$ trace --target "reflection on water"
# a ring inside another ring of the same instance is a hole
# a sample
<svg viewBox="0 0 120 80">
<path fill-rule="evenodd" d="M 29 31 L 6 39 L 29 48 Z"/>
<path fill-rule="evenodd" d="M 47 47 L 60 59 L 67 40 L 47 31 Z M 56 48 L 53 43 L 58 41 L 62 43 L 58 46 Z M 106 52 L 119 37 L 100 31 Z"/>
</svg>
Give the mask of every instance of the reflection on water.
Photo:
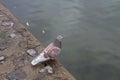
<svg viewBox="0 0 120 80">
<path fill-rule="evenodd" d="M 120 18 L 120 1 L 118 0 L 13 0 L 0 0 L 2 1 L 6 4 L 23 23 L 29 22 L 30 26 L 28 27 L 38 39 L 46 45 L 54 39 L 58 34 L 62 34 L 64 36 L 63 45 L 63 50 L 60 56 L 59 55 L 60 60 L 71 73 L 75 76 L 77 80 L 120 80 L 120 70 L 119 65 L 120 67 L 120 48 L 120 36 L 119 38 L 120 32 L 120 22 L 119 24 Z M 42 30 L 44 30 L 46 34 L 42 34 Z"/>
</svg>

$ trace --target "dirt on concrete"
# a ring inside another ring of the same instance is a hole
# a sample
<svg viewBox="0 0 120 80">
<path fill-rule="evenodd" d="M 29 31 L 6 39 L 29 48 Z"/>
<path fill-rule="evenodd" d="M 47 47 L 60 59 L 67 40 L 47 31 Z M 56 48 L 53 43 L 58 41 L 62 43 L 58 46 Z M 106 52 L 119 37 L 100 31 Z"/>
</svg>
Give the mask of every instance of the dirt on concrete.
<svg viewBox="0 0 120 80">
<path fill-rule="evenodd" d="M 38 41 L 28 30 L 25 26 L 26 25 L 21 24 L 21 23 L 7 8 L 0 3 L 0 80 L 75 80 L 75 79 L 60 63 L 60 62 L 49 61 L 44 63 L 42 63 L 36 66 L 32 66 L 31 63 L 31 62 L 35 56 L 37 56 L 44 48 L 43 44 Z M 48 63 L 52 68 L 53 68 L 54 72 L 53 74 L 45 74 L 39 73 L 40 69 L 44 68 Z M 31 49 L 35 50 L 36 54 L 35 52 L 33 56 L 32 56 L 27 53 L 28 48 L 29 49 Z"/>
</svg>

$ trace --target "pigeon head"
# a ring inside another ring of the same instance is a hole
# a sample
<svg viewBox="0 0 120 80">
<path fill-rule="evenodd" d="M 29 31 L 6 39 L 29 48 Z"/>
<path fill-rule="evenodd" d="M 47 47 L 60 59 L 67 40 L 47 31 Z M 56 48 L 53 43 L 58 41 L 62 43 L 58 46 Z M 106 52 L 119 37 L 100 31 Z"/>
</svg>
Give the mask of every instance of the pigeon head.
<svg viewBox="0 0 120 80">
<path fill-rule="evenodd" d="M 63 36 L 59 35 L 58 35 L 56 39 L 60 41 L 62 41 Z"/>
<path fill-rule="evenodd" d="M 60 48 L 61 48 L 61 42 L 63 37 L 60 35 L 59 34 L 54 42 L 54 45 Z"/>
</svg>

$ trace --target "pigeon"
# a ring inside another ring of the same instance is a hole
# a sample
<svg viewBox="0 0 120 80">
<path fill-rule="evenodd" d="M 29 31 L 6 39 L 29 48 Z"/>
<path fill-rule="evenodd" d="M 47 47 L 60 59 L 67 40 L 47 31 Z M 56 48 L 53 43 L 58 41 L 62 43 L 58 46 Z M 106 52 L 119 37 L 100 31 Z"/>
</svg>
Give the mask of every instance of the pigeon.
<svg viewBox="0 0 120 80">
<path fill-rule="evenodd" d="M 61 46 L 62 48 L 61 42 L 63 37 L 60 35 L 58 35 L 54 42 L 51 42 L 39 55 L 31 61 L 31 63 L 33 66 L 38 64 L 39 63 L 50 60 L 52 60 L 56 61 L 58 59 L 56 58 L 57 56 L 61 51 Z"/>
</svg>

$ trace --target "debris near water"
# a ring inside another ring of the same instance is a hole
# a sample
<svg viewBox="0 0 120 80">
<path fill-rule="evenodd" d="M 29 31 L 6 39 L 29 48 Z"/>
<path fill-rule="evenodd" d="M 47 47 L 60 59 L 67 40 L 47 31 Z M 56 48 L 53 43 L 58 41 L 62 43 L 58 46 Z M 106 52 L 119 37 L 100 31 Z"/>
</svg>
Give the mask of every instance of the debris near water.
<svg viewBox="0 0 120 80">
<path fill-rule="evenodd" d="M 10 35 L 11 38 L 15 38 L 16 36 L 17 35 L 13 33 L 11 34 Z"/>
<path fill-rule="evenodd" d="M 48 66 L 45 67 L 38 72 L 43 73 L 47 73 L 52 74 L 53 72 L 53 68 L 52 67 L 48 65 Z"/>
<path fill-rule="evenodd" d="M 34 56 L 36 53 L 35 49 L 28 49 L 27 52 L 30 56 Z"/>
<path fill-rule="evenodd" d="M 11 33 L 10 36 L 12 38 L 18 38 L 23 37 L 19 34 Z"/>
<path fill-rule="evenodd" d="M 11 27 L 15 24 L 11 21 L 4 21 L 3 23 L 2 21 L 2 26 L 7 26 Z"/>
<path fill-rule="evenodd" d="M 45 30 L 42 30 L 42 34 L 45 34 Z"/>
<path fill-rule="evenodd" d="M 27 24 L 25 25 L 30 26 L 28 22 L 25 23 Z"/>
<path fill-rule="evenodd" d="M 0 56 L 0 62 L 4 60 L 6 58 L 4 56 Z"/>
</svg>

